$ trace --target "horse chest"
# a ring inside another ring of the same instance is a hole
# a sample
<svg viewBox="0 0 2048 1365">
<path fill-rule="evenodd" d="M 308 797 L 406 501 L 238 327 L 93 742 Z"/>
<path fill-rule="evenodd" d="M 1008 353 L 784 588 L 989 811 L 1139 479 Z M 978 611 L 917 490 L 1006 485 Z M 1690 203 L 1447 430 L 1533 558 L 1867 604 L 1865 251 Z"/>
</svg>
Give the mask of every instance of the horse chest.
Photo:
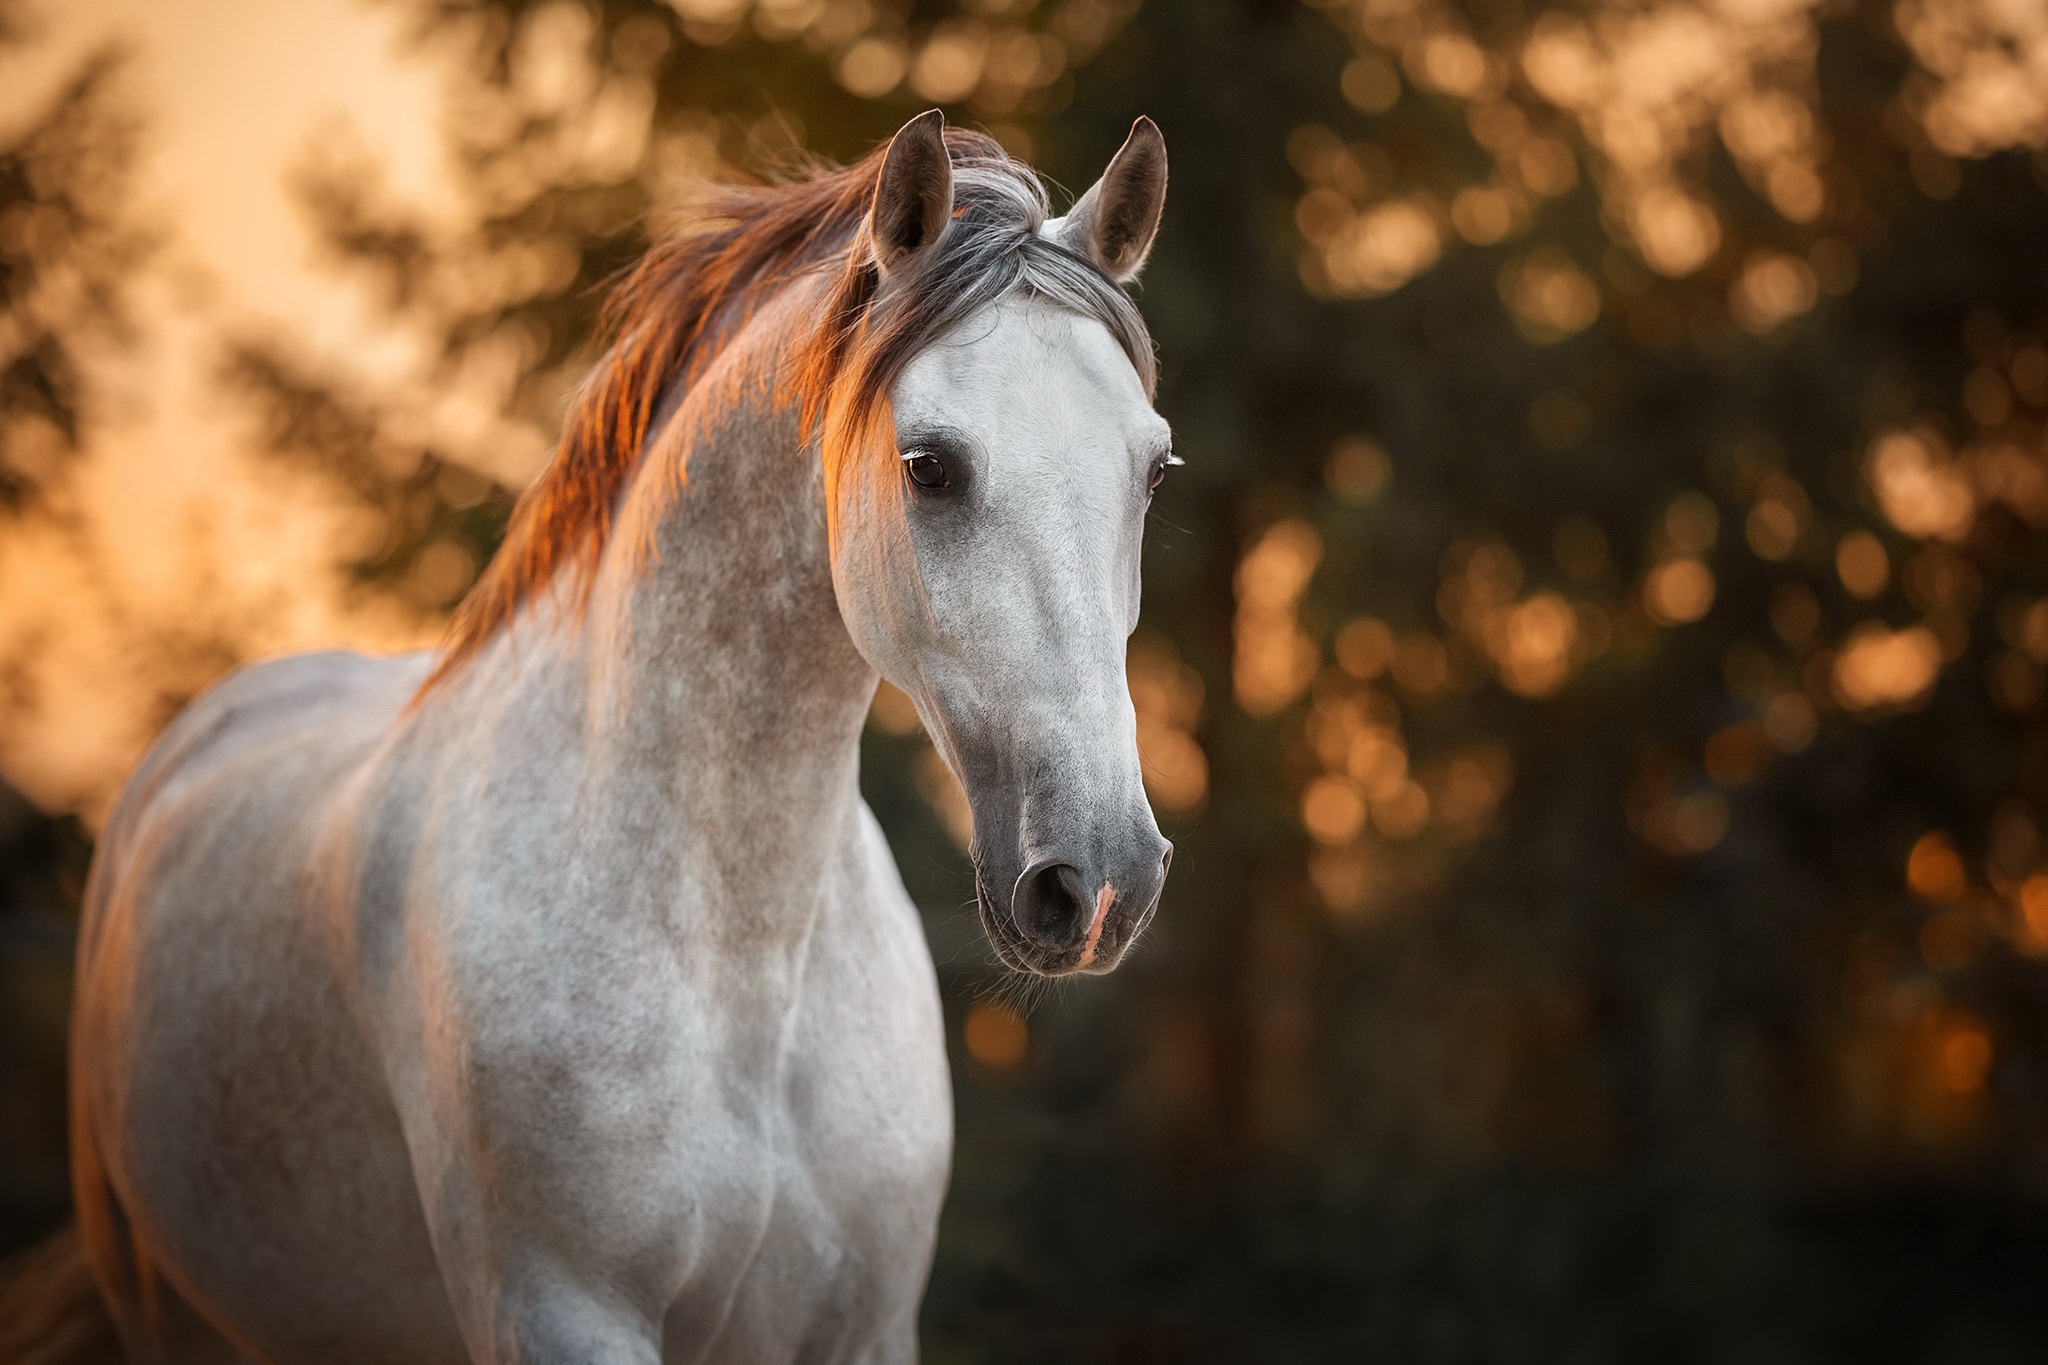
<svg viewBox="0 0 2048 1365">
<path fill-rule="evenodd" d="M 774 901 L 711 897 L 676 908 L 679 935 L 647 915 L 586 913 L 567 941 L 538 933 L 539 917 L 478 916 L 494 936 L 469 938 L 463 986 L 474 1028 L 460 1048 L 419 1053 L 460 1057 L 471 1142 L 491 1155 L 490 1216 L 529 1241 L 573 1230 L 565 1261 L 651 1286 L 664 1304 L 662 1338 L 668 1359 L 826 1360 L 870 1358 L 857 1343 L 906 1338 L 921 1293 L 950 1162 L 951 1101 L 937 984 L 916 912 L 903 896 L 877 832 L 837 857 L 820 899 L 763 916 Z M 802 929 L 781 939 L 730 932 L 747 914 Z M 591 901 L 629 908 L 640 898 L 624 892 Z"/>
<path fill-rule="evenodd" d="M 762 1234 L 724 1342 L 771 1359 L 784 1347 L 800 1358 L 835 1358 L 827 1343 L 852 1343 L 902 1329 L 919 1299 L 950 1163 L 951 1103 L 936 988 L 921 939 L 898 934 L 894 943 L 853 936 L 823 944 L 811 963 L 805 1000 L 794 1021 L 779 1094 L 770 1202 Z"/>
</svg>

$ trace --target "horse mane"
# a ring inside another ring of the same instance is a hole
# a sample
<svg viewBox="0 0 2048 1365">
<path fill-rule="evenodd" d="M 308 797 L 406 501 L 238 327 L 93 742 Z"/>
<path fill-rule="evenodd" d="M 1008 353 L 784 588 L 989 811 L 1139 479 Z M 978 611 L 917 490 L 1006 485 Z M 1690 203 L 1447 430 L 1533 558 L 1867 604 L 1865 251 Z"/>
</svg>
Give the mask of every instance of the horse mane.
<svg viewBox="0 0 2048 1365">
<path fill-rule="evenodd" d="M 566 578 L 580 605 L 587 594 L 662 396 L 679 379 L 687 387 L 773 294 L 802 276 L 838 270 L 815 328 L 796 345 L 789 370 L 804 440 L 823 429 L 828 475 L 874 432 L 894 379 L 914 355 L 952 325 L 1021 288 L 1102 321 L 1122 345 L 1150 396 L 1156 375 L 1149 336 L 1128 296 L 1094 265 L 1039 234 L 1048 210 L 1040 177 L 985 134 L 948 128 L 944 135 L 954 175 L 954 221 L 902 289 L 884 290 L 864 231 L 887 144 L 847 168 L 820 163 L 790 182 L 719 185 L 697 195 L 615 285 L 598 317 L 603 356 L 574 396 L 554 456 L 514 507 L 503 544 L 460 605 L 420 697 L 462 668 L 533 599 Z"/>
</svg>

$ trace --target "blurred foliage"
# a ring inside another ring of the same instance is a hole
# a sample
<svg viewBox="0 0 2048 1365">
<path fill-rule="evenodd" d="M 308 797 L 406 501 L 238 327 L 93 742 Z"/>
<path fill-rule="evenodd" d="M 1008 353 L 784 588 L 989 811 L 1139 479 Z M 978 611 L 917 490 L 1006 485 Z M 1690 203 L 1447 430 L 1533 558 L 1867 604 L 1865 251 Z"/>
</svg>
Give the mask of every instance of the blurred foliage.
<svg viewBox="0 0 2048 1365">
<path fill-rule="evenodd" d="M 52 503 L 89 444 L 98 407 L 82 357 L 95 349 L 126 346 L 133 338 L 124 284 L 152 244 L 125 209 L 137 126 L 116 89 L 123 58 L 115 49 L 87 53 L 20 122 L 0 130 L 0 536 L 29 514 L 60 515 Z M 90 838 L 77 818 L 48 816 L 0 780 L 0 1092 L 0 1249 L 11 1249 L 45 1229 L 66 1208 L 64 1050 L 73 919 L 90 853 Z M 14 723 L 32 703 L 29 685 L 12 658 L 0 658 L 0 723 Z M 14 48 L 40 37 L 34 17 L 23 5 L 0 2 L 0 48 Z"/>
<path fill-rule="evenodd" d="M 993 972 L 971 917 L 957 793 L 897 698 L 878 697 L 864 779 L 930 923 L 957 1042 L 960 1149 L 924 1326 L 932 1360 L 2023 1360 L 2048 1350 L 2048 967 L 2048 733 L 2041 716 L 2048 651 L 2048 103 L 2048 18 L 1989 0 L 1581 0 L 1180 0 L 1137 8 L 1106 0 L 676 0 L 673 5 L 404 0 L 423 50 L 447 59 L 455 212 L 400 203 L 342 142 L 315 149 L 298 182 L 320 240 L 437 357 L 422 400 L 361 392 L 276 338 L 234 338 L 223 372 L 278 456 L 319 471 L 372 513 L 356 571 L 427 610 L 453 600 L 491 548 L 504 503 L 490 449 L 539 450 L 580 367 L 599 288 L 694 176 L 862 151 L 929 102 L 985 126 L 1069 187 L 1085 186 L 1139 112 L 1160 120 L 1175 158 L 1168 222 L 1142 291 L 1164 360 L 1159 402 L 1188 461 L 1159 497 L 1131 673 L 1149 784 L 1180 852 L 1157 926 L 1122 972 L 1034 999 Z"/>
<path fill-rule="evenodd" d="M 81 363 L 82 349 L 127 341 L 130 327 L 121 287 L 150 245 L 122 210 L 136 126 L 112 91 L 123 58 L 114 49 L 91 53 L 21 125 L 0 133 L 0 515 L 19 512 L 59 475 L 81 448 L 89 405 Z M 34 33 L 24 9 L 0 5 L 0 47 L 27 41 Z"/>
</svg>

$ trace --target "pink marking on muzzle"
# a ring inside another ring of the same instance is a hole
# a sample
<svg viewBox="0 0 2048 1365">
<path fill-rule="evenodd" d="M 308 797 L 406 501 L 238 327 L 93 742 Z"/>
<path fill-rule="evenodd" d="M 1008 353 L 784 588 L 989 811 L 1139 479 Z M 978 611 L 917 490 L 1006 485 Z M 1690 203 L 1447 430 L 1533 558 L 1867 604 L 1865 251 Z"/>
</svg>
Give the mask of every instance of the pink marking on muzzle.
<svg viewBox="0 0 2048 1365">
<path fill-rule="evenodd" d="M 1115 889 L 1109 884 L 1105 883 L 1098 893 L 1094 911 L 1082 952 L 1076 967 L 1086 967 L 1093 961 L 1108 911 L 1115 899 Z"/>
</svg>

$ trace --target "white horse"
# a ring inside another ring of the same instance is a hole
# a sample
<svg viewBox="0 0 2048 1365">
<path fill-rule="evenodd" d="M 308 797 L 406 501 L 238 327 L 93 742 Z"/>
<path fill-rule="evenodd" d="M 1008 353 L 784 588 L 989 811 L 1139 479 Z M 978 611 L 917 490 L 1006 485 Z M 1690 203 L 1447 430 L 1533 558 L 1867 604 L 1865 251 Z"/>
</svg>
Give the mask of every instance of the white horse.
<svg viewBox="0 0 2048 1365">
<path fill-rule="evenodd" d="M 1152 913 L 1170 855 L 1144 799 L 1124 670 L 1149 492 L 1173 457 L 1151 394 L 1150 341 L 1123 290 L 1148 253 L 1165 193 L 1164 143 L 1143 119 L 1093 190 L 1053 222 L 1033 172 L 931 112 L 861 164 L 787 186 L 731 190 L 650 250 L 609 306 L 610 350 L 577 401 L 562 444 L 438 657 L 301 656 L 235 674 L 172 725 L 122 795 L 93 867 L 80 951 L 72 1070 L 76 1204 L 94 1270 L 132 1360 L 318 1362 L 909 1361 L 951 1153 L 950 1089 L 933 963 L 881 831 L 857 792 L 857 740 L 879 673 L 907 692 L 972 799 L 981 916 L 1003 962 L 1042 975 L 1109 971 Z"/>
</svg>

